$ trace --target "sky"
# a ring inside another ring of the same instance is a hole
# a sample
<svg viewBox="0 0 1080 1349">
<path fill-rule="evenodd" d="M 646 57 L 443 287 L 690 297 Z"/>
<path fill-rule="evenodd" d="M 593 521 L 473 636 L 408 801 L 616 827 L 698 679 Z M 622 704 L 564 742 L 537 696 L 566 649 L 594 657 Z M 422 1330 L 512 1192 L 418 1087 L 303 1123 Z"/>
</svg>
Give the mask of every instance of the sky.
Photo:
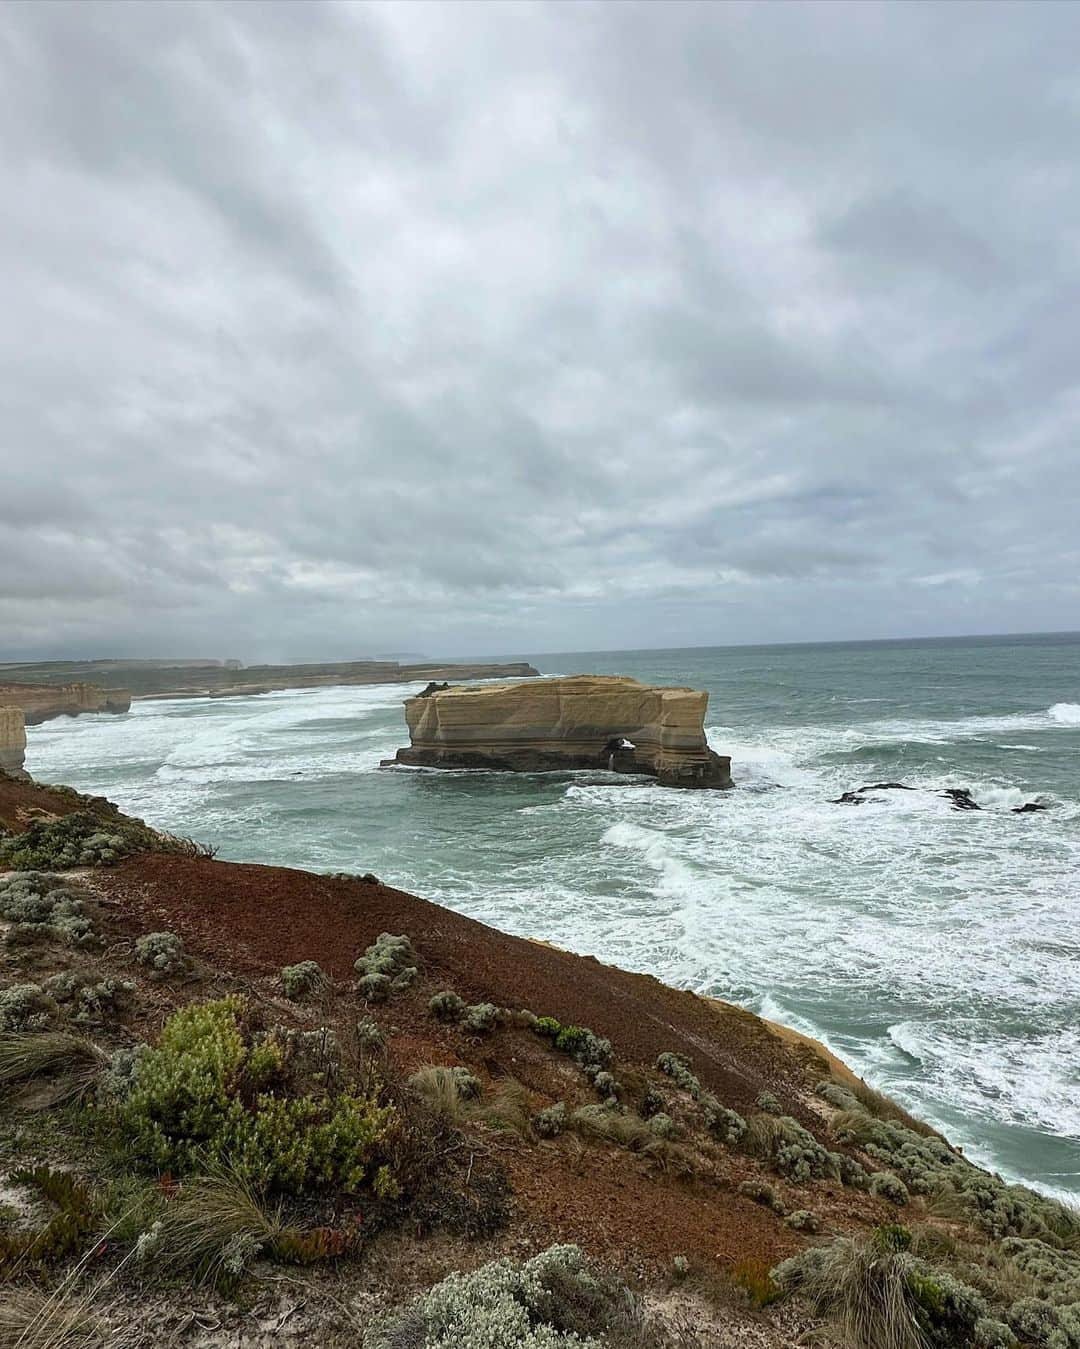
<svg viewBox="0 0 1080 1349">
<path fill-rule="evenodd" d="M 443 655 L 1080 629 L 1080 5 L 1021 3 L 394 3 L 7 3 L 0 7 L 0 659 L 99 655 L 338 659 L 398 650 Z"/>
</svg>

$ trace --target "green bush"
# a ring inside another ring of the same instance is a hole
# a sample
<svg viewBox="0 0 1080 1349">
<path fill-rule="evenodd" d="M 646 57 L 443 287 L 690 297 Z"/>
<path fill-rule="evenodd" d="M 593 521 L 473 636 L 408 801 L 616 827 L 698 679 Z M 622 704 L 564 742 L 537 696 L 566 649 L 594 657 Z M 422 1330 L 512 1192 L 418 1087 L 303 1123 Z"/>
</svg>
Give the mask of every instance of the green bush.
<svg viewBox="0 0 1080 1349">
<path fill-rule="evenodd" d="M 763 1112 L 778 1115 L 782 1114 L 782 1107 L 778 1099 L 773 1093 L 766 1090 L 760 1093 L 756 1099 L 755 1103 L 758 1109 Z"/>
<path fill-rule="evenodd" d="M 10 987 L 0 994 L 0 1031 L 40 1031 L 46 1029 L 59 1015 L 58 1004 L 38 984 L 22 983 Z"/>
<path fill-rule="evenodd" d="M 459 1021 L 465 1010 L 466 1005 L 461 997 L 451 990 L 444 990 L 434 995 L 430 1000 L 428 1005 L 429 1013 L 438 1020 L 449 1023 L 453 1023 Z"/>
<path fill-rule="evenodd" d="M 668 1113 L 659 1112 L 648 1119 L 648 1129 L 658 1137 L 672 1140 L 680 1138 L 683 1133 L 682 1129 Z"/>
<path fill-rule="evenodd" d="M 180 1173 L 211 1168 L 224 1169 L 258 1188 L 298 1192 L 317 1185 L 355 1192 L 368 1176 L 374 1155 L 396 1120 L 392 1108 L 379 1108 L 371 1098 L 348 1090 L 296 1096 L 278 1093 L 278 1085 L 287 1075 L 286 1050 L 275 1039 L 249 1044 L 241 1028 L 242 1000 L 232 997 L 189 1006 L 175 1013 L 165 1025 L 158 1044 L 135 1063 L 130 1090 L 115 1111 L 116 1120 L 129 1143 L 132 1156 L 158 1170 Z"/>
<path fill-rule="evenodd" d="M 655 1066 L 674 1081 L 677 1086 L 686 1091 L 696 1100 L 702 1096 L 702 1087 L 700 1081 L 690 1068 L 688 1058 L 684 1055 L 669 1051 L 659 1054 Z"/>
<path fill-rule="evenodd" d="M 90 1190 L 67 1173 L 53 1170 L 46 1165 L 12 1172 L 9 1178 L 14 1184 L 36 1190 L 59 1211 L 42 1229 L 0 1233 L 0 1274 L 30 1266 L 53 1263 L 79 1253 L 97 1224 L 98 1211 Z"/>
<path fill-rule="evenodd" d="M 882 1198 L 899 1207 L 908 1203 L 909 1195 L 907 1188 L 899 1178 L 890 1172 L 877 1172 L 872 1174 L 869 1179 L 869 1193 L 875 1197 Z"/>
<path fill-rule="evenodd" d="M 305 960 L 293 965 L 283 967 L 280 974 L 283 991 L 286 997 L 294 1001 L 298 1001 L 321 994 L 330 987 L 330 980 L 317 962 L 312 960 Z"/>
<path fill-rule="evenodd" d="M 135 852 L 148 849 L 155 835 L 145 827 L 133 824 L 108 824 L 91 812 L 78 811 L 54 819 L 33 821 L 24 832 L 0 838 L 0 863 L 16 869 L 69 870 L 76 867 L 109 866 Z"/>
<path fill-rule="evenodd" d="M 369 1002 L 383 1002 L 393 995 L 407 989 L 418 976 L 415 952 L 407 935 L 396 935 L 384 932 L 365 951 L 355 962 L 354 969 L 359 976 L 357 989 Z"/>
<path fill-rule="evenodd" d="M 85 916 L 84 905 L 89 893 L 83 888 L 57 876 L 31 871 L 22 871 L 0 877 L 0 918 L 10 925 L 5 936 L 5 944 L 12 946 L 26 945 L 41 941 L 61 941 L 77 947 L 91 947 L 97 944 L 91 921 Z"/>
<path fill-rule="evenodd" d="M 816 1215 L 810 1210 L 801 1209 L 791 1213 L 784 1218 L 784 1224 L 794 1230 L 805 1232 L 810 1235 L 820 1232 L 820 1222 Z"/>
<path fill-rule="evenodd" d="M 543 1138 L 550 1138 L 558 1136 L 563 1130 L 566 1124 L 566 1107 L 564 1102 L 560 1101 L 534 1115 L 533 1124 L 536 1133 Z"/>
<path fill-rule="evenodd" d="M 499 1010 L 491 1003 L 481 1003 L 465 1007 L 462 1015 L 460 1024 L 467 1033 L 474 1035 L 482 1035 L 494 1028 Z"/>
<path fill-rule="evenodd" d="M 135 956 L 137 961 L 149 970 L 151 979 L 158 980 L 188 972 L 192 966 L 192 962 L 185 952 L 181 938 L 172 932 L 153 932 L 137 939 L 135 945 Z"/>
</svg>

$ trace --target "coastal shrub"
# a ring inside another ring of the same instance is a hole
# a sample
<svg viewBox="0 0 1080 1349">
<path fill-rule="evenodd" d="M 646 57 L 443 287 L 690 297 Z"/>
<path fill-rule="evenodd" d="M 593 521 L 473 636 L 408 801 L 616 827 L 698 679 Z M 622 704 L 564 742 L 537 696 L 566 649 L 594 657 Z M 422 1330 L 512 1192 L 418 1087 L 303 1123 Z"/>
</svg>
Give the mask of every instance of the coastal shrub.
<svg viewBox="0 0 1080 1349">
<path fill-rule="evenodd" d="M 613 1060 L 613 1048 L 610 1041 L 595 1034 L 591 1029 L 571 1025 L 561 1027 L 555 1038 L 555 1048 L 561 1052 L 566 1053 L 585 1070 L 595 1067 L 598 1071 L 607 1067 Z"/>
<path fill-rule="evenodd" d="M 779 1264 L 772 1274 L 784 1292 L 797 1293 L 808 1301 L 814 1313 L 829 1320 L 850 1349 L 953 1349 L 967 1349 L 974 1342 L 975 1326 L 990 1313 L 981 1295 L 946 1272 L 886 1243 L 842 1236 L 823 1247 L 813 1247 Z"/>
<path fill-rule="evenodd" d="M 786 1208 L 780 1196 L 773 1186 L 767 1182 L 759 1180 L 747 1180 L 740 1184 L 737 1191 L 740 1195 L 749 1199 L 782 1215 L 786 1212 Z"/>
<path fill-rule="evenodd" d="M 28 945 L 38 941 L 54 940 L 78 947 L 91 947 L 97 943 L 91 921 L 85 914 L 84 903 L 87 896 L 85 889 L 57 876 L 33 871 L 21 871 L 0 878 L 0 918 L 10 925 L 5 937 L 5 943 L 10 946 Z"/>
<path fill-rule="evenodd" d="M 660 1112 L 648 1118 L 648 1126 L 651 1132 L 661 1138 L 676 1139 L 682 1136 L 683 1131 L 673 1118 L 665 1112 Z"/>
<path fill-rule="evenodd" d="M 710 1095 L 702 1100 L 705 1126 L 710 1133 L 721 1142 L 734 1146 L 742 1140 L 747 1130 L 746 1120 L 736 1112 L 720 1105 L 718 1101 Z"/>
<path fill-rule="evenodd" d="M 474 1035 L 482 1035 L 493 1029 L 496 1023 L 498 1009 L 490 1002 L 466 1006 L 462 1014 L 460 1024 L 467 1033 Z"/>
<path fill-rule="evenodd" d="M 858 1100 L 848 1088 L 839 1083 L 827 1079 L 818 1083 L 815 1089 L 816 1094 L 841 1111 L 850 1111 L 859 1112 L 862 1108 Z"/>
<path fill-rule="evenodd" d="M 909 1196 L 907 1188 L 899 1178 L 890 1172 L 877 1172 L 871 1174 L 869 1180 L 869 1193 L 875 1197 L 885 1199 L 897 1206 L 902 1206 L 908 1202 Z"/>
<path fill-rule="evenodd" d="M 690 1067 L 690 1060 L 684 1055 L 669 1051 L 659 1054 L 655 1066 L 674 1081 L 677 1086 L 686 1091 L 696 1100 L 702 1095 L 701 1083 Z"/>
<path fill-rule="evenodd" d="M 874 1230 L 871 1241 L 875 1249 L 882 1253 L 907 1251 L 911 1248 L 913 1241 L 912 1231 L 902 1224 L 883 1224 Z"/>
<path fill-rule="evenodd" d="M 451 990 L 445 990 L 435 994 L 430 1000 L 428 1006 L 430 1014 L 440 1021 L 451 1023 L 459 1021 L 465 1010 L 466 1005 L 461 997 Z"/>
<path fill-rule="evenodd" d="M 980 1317 L 975 1323 L 972 1342 L 975 1349 L 1018 1349 L 1019 1341 L 1008 1325 L 990 1317 Z"/>
<path fill-rule="evenodd" d="M 811 1210 L 801 1209 L 788 1214 L 784 1219 L 784 1224 L 794 1230 L 801 1231 L 811 1235 L 818 1233 L 820 1229 L 820 1221 Z"/>
<path fill-rule="evenodd" d="M 682 1282 L 688 1277 L 690 1270 L 690 1263 L 686 1256 L 682 1255 L 677 1255 L 673 1258 L 672 1265 L 672 1277 L 677 1282 Z"/>
<path fill-rule="evenodd" d="M 386 1037 L 380 1026 L 373 1018 L 364 1016 L 358 1020 L 356 1026 L 356 1038 L 359 1049 L 366 1053 L 374 1053 L 383 1051 L 386 1047 Z"/>
<path fill-rule="evenodd" d="M 502 1258 L 469 1274 L 454 1272 L 411 1303 L 388 1316 L 365 1335 L 364 1349 L 600 1349 L 601 1337 L 618 1330 L 633 1306 L 625 1286 L 616 1279 L 595 1274 L 577 1246 L 554 1246 L 521 1264 Z"/>
<path fill-rule="evenodd" d="M 619 1108 L 597 1103 L 581 1107 L 573 1111 L 566 1125 L 586 1141 L 607 1142 L 635 1153 L 662 1170 L 684 1175 L 691 1174 L 696 1168 L 692 1154 L 682 1145 L 659 1136 L 637 1115 L 627 1114 Z"/>
<path fill-rule="evenodd" d="M 239 1180 L 258 1188 L 297 1192 L 319 1185 L 355 1192 L 369 1176 L 378 1148 L 396 1123 L 395 1111 L 379 1107 L 371 1097 L 347 1090 L 300 1095 L 279 1094 L 279 1082 L 288 1078 L 287 1047 L 274 1038 L 252 1043 L 241 1028 L 242 999 L 228 998 L 184 1007 L 167 1020 L 157 1046 L 142 1055 L 134 1067 L 130 1089 L 114 1110 L 116 1123 L 128 1141 L 131 1157 L 158 1170 L 178 1174 L 210 1168 L 229 1171 Z"/>
<path fill-rule="evenodd" d="M 540 1111 L 534 1116 L 533 1125 L 536 1133 L 542 1138 L 552 1138 L 558 1136 L 564 1129 L 566 1122 L 566 1107 L 564 1102 L 560 1101 Z"/>
<path fill-rule="evenodd" d="M 415 952 L 408 936 L 382 932 L 355 962 L 354 968 L 359 977 L 358 990 L 369 1002 L 383 1002 L 394 994 L 406 990 L 418 976 Z"/>
<path fill-rule="evenodd" d="M 0 994 L 0 1031 L 40 1031 L 49 1026 L 59 1015 L 58 1005 L 39 985 L 32 983 L 22 983 L 11 986 Z"/>
<path fill-rule="evenodd" d="M 135 945 L 135 956 L 137 961 L 149 970 L 149 977 L 154 981 L 188 972 L 192 966 L 192 961 L 185 953 L 182 938 L 171 932 L 153 932 L 137 939 Z"/>
<path fill-rule="evenodd" d="M 1010 1237 L 1001 1241 L 1000 1250 L 1021 1271 L 1035 1279 L 1051 1298 L 1067 1302 L 1080 1301 L 1080 1249 L 1058 1249 L 1041 1240 Z"/>
<path fill-rule="evenodd" d="M 286 997 L 295 1002 L 324 993 L 330 986 L 330 980 L 317 962 L 312 960 L 306 960 L 296 964 L 283 967 L 280 975 L 283 991 Z"/>
<path fill-rule="evenodd" d="M 595 1089 L 601 1096 L 610 1101 L 616 1101 L 621 1094 L 620 1084 L 610 1072 L 602 1070 L 593 1077 L 593 1085 Z"/>
<path fill-rule="evenodd" d="M 1041 1349 L 1080 1349 L 1080 1301 L 1067 1305 L 1057 1305 L 1045 1299 L 1025 1298 L 1013 1303 L 1007 1313 L 1008 1326 L 1026 1343 L 1031 1343 Z"/>
<path fill-rule="evenodd" d="M 93 976 L 66 971 L 47 978 L 42 985 L 42 990 L 57 1002 L 68 1016 L 77 1024 L 94 1026 L 101 1025 L 119 1011 L 127 1007 L 135 990 L 135 983 L 109 977 L 95 983 Z"/>
<path fill-rule="evenodd" d="M 829 1157 L 832 1164 L 843 1185 L 854 1188 L 865 1189 L 869 1183 L 869 1176 L 862 1164 L 846 1154 L 835 1151 L 829 1151 Z"/>
<path fill-rule="evenodd" d="M 793 1117 L 760 1114 L 749 1118 L 742 1145 L 752 1154 L 768 1162 L 781 1174 L 787 1176 L 797 1183 L 804 1183 L 815 1178 L 839 1178 L 837 1165 L 830 1153 Z"/>
<path fill-rule="evenodd" d="M 758 1109 L 763 1112 L 776 1115 L 782 1115 L 782 1108 L 778 1099 L 773 1093 L 766 1090 L 760 1093 L 756 1099 L 755 1103 Z"/>
<path fill-rule="evenodd" d="M 656 1114 L 666 1111 L 667 1103 L 663 1095 L 650 1085 L 646 1091 L 638 1107 L 640 1116 L 647 1119 Z"/>
<path fill-rule="evenodd" d="M 73 868 L 111 865 L 138 850 L 141 842 L 139 829 L 119 826 L 104 828 L 102 819 L 92 813 L 79 811 L 53 819 L 32 821 L 24 832 L 0 840 L 0 863 L 19 869 L 68 870 Z"/>
<path fill-rule="evenodd" d="M 555 1039 L 562 1029 L 561 1023 L 555 1018 L 548 1016 L 537 1017 L 533 1027 L 534 1033 L 547 1038 Z"/>
</svg>

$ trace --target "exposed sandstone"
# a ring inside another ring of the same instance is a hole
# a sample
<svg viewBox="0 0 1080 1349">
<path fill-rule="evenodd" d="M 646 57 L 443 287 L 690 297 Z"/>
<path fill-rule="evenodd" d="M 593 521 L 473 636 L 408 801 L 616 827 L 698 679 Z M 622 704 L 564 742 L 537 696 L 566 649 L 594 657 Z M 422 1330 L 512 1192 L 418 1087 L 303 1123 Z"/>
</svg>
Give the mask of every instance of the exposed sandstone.
<svg viewBox="0 0 1080 1349">
<path fill-rule="evenodd" d="M 24 715 L 26 725 L 33 725 L 60 716 L 75 716 L 85 713 L 107 712 L 120 714 L 130 710 L 131 694 L 125 689 L 105 688 L 91 684 L 78 682 L 60 685 L 43 685 L 10 683 L 0 684 L 0 704 L 20 709 Z"/>
<path fill-rule="evenodd" d="M 26 739 L 24 717 L 20 708 L 0 706 L 0 772 L 21 780 L 28 780 L 29 776 L 24 770 Z"/>
<path fill-rule="evenodd" d="M 404 702 L 411 745 L 398 751 L 395 762 L 415 766 L 531 771 L 601 768 L 653 776 L 664 785 L 696 787 L 730 787 L 730 759 L 709 750 L 703 727 L 709 694 L 688 688 L 649 686 L 627 677 L 579 675 L 526 682 L 433 689 Z"/>
</svg>

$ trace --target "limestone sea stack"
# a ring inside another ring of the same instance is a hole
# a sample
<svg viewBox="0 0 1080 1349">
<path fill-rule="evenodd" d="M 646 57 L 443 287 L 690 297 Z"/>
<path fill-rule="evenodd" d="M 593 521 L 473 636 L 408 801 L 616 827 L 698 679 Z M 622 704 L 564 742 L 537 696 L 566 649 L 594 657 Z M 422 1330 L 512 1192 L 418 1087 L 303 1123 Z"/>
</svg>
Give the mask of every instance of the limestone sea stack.
<svg viewBox="0 0 1080 1349">
<path fill-rule="evenodd" d="M 29 780 L 29 776 L 24 770 L 26 739 L 24 717 L 21 708 L 0 706 L 0 774 L 21 780 Z"/>
<path fill-rule="evenodd" d="M 386 764 L 531 772 L 573 769 L 604 769 L 654 776 L 662 785 L 705 788 L 731 787 L 730 758 L 710 751 L 703 731 L 708 693 L 684 687 L 650 686 L 624 676 L 579 675 L 523 682 L 431 689 L 404 702 L 411 743 Z"/>
</svg>

